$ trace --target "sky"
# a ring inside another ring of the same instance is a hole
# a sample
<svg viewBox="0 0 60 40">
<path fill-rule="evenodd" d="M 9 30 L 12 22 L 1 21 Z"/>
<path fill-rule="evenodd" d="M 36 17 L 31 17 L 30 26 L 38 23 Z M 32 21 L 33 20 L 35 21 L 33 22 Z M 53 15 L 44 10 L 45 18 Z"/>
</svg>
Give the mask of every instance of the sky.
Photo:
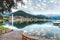
<svg viewBox="0 0 60 40">
<path fill-rule="evenodd" d="M 53 15 L 60 15 L 60 0 L 24 0 L 22 1 L 26 4 L 21 6 L 21 3 L 17 3 L 17 8 L 19 9 L 13 9 L 13 13 L 14 12 L 18 10 L 22 10 L 30 14 L 35 15 L 44 15 L 48 16 Z"/>
</svg>

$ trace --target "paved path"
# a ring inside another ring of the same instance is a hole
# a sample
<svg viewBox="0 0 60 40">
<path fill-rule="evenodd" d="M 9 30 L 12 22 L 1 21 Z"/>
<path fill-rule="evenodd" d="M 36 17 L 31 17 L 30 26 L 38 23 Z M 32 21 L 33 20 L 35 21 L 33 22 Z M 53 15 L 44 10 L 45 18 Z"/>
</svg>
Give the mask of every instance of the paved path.
<svg viewBox="0 0 60 40">
<path fill-rule="evenodd" d="M 0 36 L 0 40 L 22 40 L 22 33 L 24 32 L 20 31 L 12 31 L 12 32 L 4 34 Z"/>
<path fill-rule="evenodd" d="M 0 36 L 0 40 L 22 40 L 22 33 L 24 32 L 20 31 L 14 31 L 7 33 Z M 49 39 L 41 38 L 38 40 L 56 40 L 54 39 Z"/>
</svg>

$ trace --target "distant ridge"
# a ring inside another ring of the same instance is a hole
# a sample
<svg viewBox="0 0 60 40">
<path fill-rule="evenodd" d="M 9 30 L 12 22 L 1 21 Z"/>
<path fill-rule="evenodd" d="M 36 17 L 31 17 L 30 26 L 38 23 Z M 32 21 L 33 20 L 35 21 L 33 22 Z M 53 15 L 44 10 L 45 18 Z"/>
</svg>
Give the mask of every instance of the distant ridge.
<svg viewBox="0 0 60 40">
<path fill-rule="evenodd" d="M 54 15 L 56 16 L 50 16 L 51 19 L 60 19 L 60 16 L 58 15 Z"/>
<path fill-rule="evenodd" d="M 45 18 L 49 18 L 43 15 L 35 15 L 37 16 L 33 15 L 32 15 L 23 11 L 16 11 L 18 12 L 14 12 L 13 15 L 16 16 L 21 16 L 31 18 L 43 18 L 41 19 Z"/>
</svg>

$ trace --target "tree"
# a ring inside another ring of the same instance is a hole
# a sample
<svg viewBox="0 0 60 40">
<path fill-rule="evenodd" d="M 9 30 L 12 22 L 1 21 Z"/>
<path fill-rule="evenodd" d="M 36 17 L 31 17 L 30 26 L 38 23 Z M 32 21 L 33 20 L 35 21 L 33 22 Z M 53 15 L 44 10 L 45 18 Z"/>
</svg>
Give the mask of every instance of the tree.
<svg viewBox="0 0 60 40">
<path fill-rule="evenodd" d="M 4 11 L 12 12 L 11 11 L 11 9 L 14 5 L 14 1 L 12 0 L 0 0 L 0 13 L 4 13 Z"/>
<path fill-rule="evenodd" d="M 14 7 L 15 7 L 15 3 L 14 0 L 0 0 L 0 13 L 4 13 L 4 11 L 7 12 L 11 12 L 11 8 Z M 23 0 L 16 0 L 16 2 L 21 2 L 22 5 L 24 5 Z"/>
<path fill-rule="evenodd" d="M 26 4 L 22 1 L 24 0 L 16 0 L 17 2 L 21 2 L 21 5 L 25 5 Z"/>
<path fill-rule="evenodd" d="M 21 3 L 21 6 L 26 4 L 22 1 L 24 0 L 16 0 L 16 6 L 18 2 Z M 17 6 L 16 7 L 17 9 Z"/>
</svg>

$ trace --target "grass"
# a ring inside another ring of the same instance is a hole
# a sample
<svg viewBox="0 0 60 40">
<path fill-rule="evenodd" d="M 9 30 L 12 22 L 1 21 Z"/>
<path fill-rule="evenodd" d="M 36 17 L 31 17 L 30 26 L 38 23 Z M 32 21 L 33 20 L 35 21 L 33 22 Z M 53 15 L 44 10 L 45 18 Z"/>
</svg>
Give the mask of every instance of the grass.
<svg viewBox="0 0 60 40">
<path fill-rule="evenodd" d="M 5 26 L 0 26 L 0 30 L 3 30 L 5 31 L 9 28 L 3 27 Z"/>
<path fill-rule="evenodd" d="M 0 30 L 6 31 L 8 28 L 7 28 L 2 25 L 3 21 L 3 17 L 4 16 L 0 15 Z"/>
</svg>

